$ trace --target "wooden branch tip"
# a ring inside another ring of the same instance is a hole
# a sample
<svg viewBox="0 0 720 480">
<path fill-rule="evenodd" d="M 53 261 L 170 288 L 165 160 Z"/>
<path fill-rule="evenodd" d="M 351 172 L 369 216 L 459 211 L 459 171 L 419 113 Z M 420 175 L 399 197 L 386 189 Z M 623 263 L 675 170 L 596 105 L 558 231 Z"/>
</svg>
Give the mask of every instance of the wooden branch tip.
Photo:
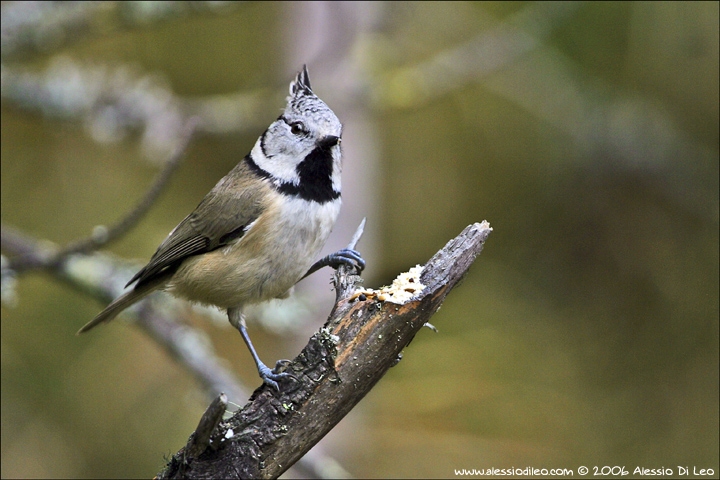
<svg viewBox="0 0 720 480">
<path fill-rule="evenodd" d="M 349 272 L 352 271 L 351 267 L 341 265 L 335 272 L 333 279 L 333 283 L 336 293 L 336 303 L 340 301 L 340 299 L 347 295 L 349 291 L 353 288 L 355 284 L 360 282 L 359 276 L 355 275 L 349 275 Z M 349 249 L 354 250 L 363 234 L 366 221 L 365 216 L 360 223 L 347 247 Z"/>
<path fill-rule="evenodd" d="M 366 223 L 366 217 L 364 217 L 355 232 L 347 248 L 350 249 L 355 249 L 355 248 L 361 237 L 364 232 L 364 228 Z"/>
</svg>

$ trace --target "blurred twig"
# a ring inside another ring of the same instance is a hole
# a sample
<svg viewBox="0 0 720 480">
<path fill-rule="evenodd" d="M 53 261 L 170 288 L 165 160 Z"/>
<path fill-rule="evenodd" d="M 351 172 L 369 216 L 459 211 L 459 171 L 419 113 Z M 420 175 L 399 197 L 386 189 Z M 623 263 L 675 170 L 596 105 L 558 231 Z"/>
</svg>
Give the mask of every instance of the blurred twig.
<svg viewBox="0 0 720 480">
<path fill-rule="evenodd" d="M 153 340 L 161 346 L 199 381 L 208 397 L 213 398 L 224 391 L 231 400 L 239 402 L 248 397 L 249 389 L 242 385 L 234 374 L 217 355 L 207 335 L 201 330 L 177 321 L 166 302 L 157 306 L 147 300 L 143 300 L 135 312 L 127 311 L 124 315 L 137 315 L 136 322 Z M 2 226 L 2 248 L 5 253 L 25 256 L 29 258 L 37 257 L 38 262 L 44 264 L 44 270 L 77 290 L 88 293 L 105 302 L 117 297 L 120 289 L 102 285 L 101 272 L 111 271 L 115 261 L 100 253 L 88 255 L 82 253 L 65 255 L 60 262 L 48 263 L 42 260 L 58 251 L 60 247 L 48 241 L 40 241 L 10 226 Z M 317 447 L 311 455 L 306 455 L 297 465 L 313 478 L 335 478 L 346 476 L 346 471 Z M 3 267 L 3 276 L 13 273 Z M 180 302 L 168 297 L 167 302 Z"/>
<path fill-rule="evenodd" d="M 37 112 L 49 117 L 83 122 L 87 131 L 93 139 L 99 142 L 114 142 L 126 136 L 129 131 L 141 131 L 143 148 L 154 158 L 166 155 L 174 149 L 186 118 L 196 117 L 201 120 L 196 126 L 197 130 L 212 133 L 241 132 L 265 126 L 267 106 L 277 101 L 270 89 L 262 88 L 251 91 L 240 91 L 194 98 L 184 98 L 176 95 L 161 73 L 141 71 L 137 66 L 99 64 L 78 61 L 66 56 L 59 56 L 50 61 L 48 67 L 41 71 L 19 66 L 2 65 L 2 97 L 6 104 L 26 111 Z"/>
<path fill-rule="evenodd" d="M 160 308 L 156 308 L 145 302 L 138 315 L 138 323 L 156 342 L 162 346 L 200 381 L 210 396 L 215 396 L 219 392 L 226 392 L 234 401 L 246 397 L 247 389 L 240 385 L 233 373 L 225 367 L 214 351 L 211 343 L 202 331 L 187 325 L 182 325 L 173 319 Z M 113 263 L 105 255 L 96 253 L 90 256 L 80 253 L 61 256 L 57 262 L 48 262 L 44 260 L 47 256 L 47 251 L 59 252 L 60 248 L 46 240 L 40 241 L 9 226 L 2 226 L 2 248 L 5 253 L 20 255 L 33 260 L 47 272 L 71 286 L 84 292 L 90 291 L 103 302 L 116 297 L 119 292 L 96 285 L 91 289 L 88 284 L 97 283 L 87 277 L 87 272 L 93 270 L 92 265 L 79 266 L 80 262 L 94 264 L 95 271 L 108 271 L 106 263 Z"/>
<path fill-rule="evenodd" d="M 60 262 L 69 255 L 77 253 L 87 253 L 120 238 L 138 223 L 153 205 L 184 157 L 186 149 L 197 124 L 197 119 L 193 118 L 186 122 L 175 150 L 144 196 L 132 210 L 122 219 L 111 227 L 96 227 L 91 236 L 71 242 L 65 247 L 48 254 L 38 255 L 36 249 L 12 258 L 6 267 L 20 274 L 27 270 L 52 267 Z M 8 230 L 8 237 L 5 236 L 5 227 L 3 227 L 3 246 L 6 242 L 13 241 L 11 235 L 18 235 L 12 229 Z"/>
<path fill-rule="evenodd" d="M 388 71 L 380 77 L 377 88 L 373 91 L 373 103 L 376 108 L 385 109 L 414 107 L 431 99 L 444 95 L 471 82 L 475 82 L 513 63 L 539 46 L 565 20 L 578 10 L 582 2 L 533 2 L 518 13 L 494 27 L 486 30 L 462 44 L 442 51 L 434 55 L 428 60 L 417 64 Z"/>
<path fill-rule="evenodd" d="M 688 135 L 656 100 L 623 90 L 603 79 L 590 75 L 545 40 L 585 3 L 583 2 L 551 2 L 531 2 L 520 11 L 462 44 L 440 51 L 424 62 L 385 71 L 378 77 L 377 86 L 369 90 L 375 109 L 417 108 L 431 100 L 458 90 L 471 83 L 478 83 L 567 134 L 579 151 L 578 155 L 565 157 L 588 161 L 587 168 L 642 173 L 662 184 L 660 190 L 675 204 L 697 216 L 715 221 L 717 217 L 717 207 L 707 207 L 718 203 L 717 188 L 701 180 L 717 174 L 714 170 L 702 166 L 713 165 L 718 152 Z M 696 159 L 697 169 L 688 170 L 678 158 Z"/>
<path fill-rule="evenodd" d="M 207 11 L 211 12 L 226 11 L 238 2 L 138 1 L 108 1 L 104 2 L 82 1 L 68 2 L 32 1 L 30 2 L 4 2 L 1 7 L 2 19 L 0 26 L 2 54 L 2 61 L 14 60 L 35 52 L 47 53 L 91 37 L 138 27 L 149 27 L 161 22 L 173 19 L 189 12 Z"/>
</svg>

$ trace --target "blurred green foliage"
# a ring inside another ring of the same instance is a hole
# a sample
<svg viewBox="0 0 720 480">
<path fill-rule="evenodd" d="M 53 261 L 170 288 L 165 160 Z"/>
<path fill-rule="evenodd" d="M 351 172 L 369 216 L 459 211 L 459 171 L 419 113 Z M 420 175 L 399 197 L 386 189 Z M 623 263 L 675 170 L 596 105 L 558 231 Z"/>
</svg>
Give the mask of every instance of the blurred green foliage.
<svg viewBox="0 0 720 480">
<path fill-rule="evenodd" d="M 325 448 L 357 477 L 452 477 L 459 468 L 571 468 L 599 466 L 712 468 L 717 476 L 719 440 L 718 63 L 718 2 L 593 2 L 576 5 L 552 22 L 545 38 L 516 54 L 497 32 L 507 27 L 511 39 L 522 39 L 556 4 L 432 2 L 347 5 L 324 4 L 247 3 L 210 12 L 185 11 L 145 22 L 125 14 L 121 23 L 105 11 L 105 22 L 4 59 L 2 118 L 2 222 L 62 244 L 87 234 L 95 224 L 114 222 L 141 196 L 158 166 L 146 163 L 137 127 L 107 143 L 93 141 L 90 126 L 71 116 L 42 115 L 11 95 L 6 73 L 19 65 L 41 73 L 61 55 L 91 64 L 132 64 L 131 71 L 158 74 L 154 81 L 188 100 L 246 90 L 281 98 L 293 71 L 306 61 L 311 71 L 350 72 L 361 77 L 359 89 L 348 88 L 349 76 L 313 77 L 313 84 L 343 120 L 363 111 L 379 161 L 364 165 L 363 145 L 348 145 L 351 121 L 346 126 L 346 162 L 372 171 L 374 180 L 364 184 L 360 195 L 376 200 L 377 210 L 365 212 L 378 240 L 365 283 L 374 288 L 429 257 L 470 223 L 487 219 L 495 229 L 463 285 L 452 293 L 433 321 L 440 333 L 421 332 L 401 361 L 330 436 Z M 102 307 L 44 275 L 20 277 L 15 308 L 2 307 L 2 477 L 149 477 L 162 467 L 163 458 L 183 446 L 206 405 L 197 385 L 144 335 L 120 322 L 79 340 L 73 333 Z M 147 259 L 161 239 L 246 152 L 282 104 L 268 99 L 269 108 L 246 128 L 208 133 L 197 139 L 167 193 L 141 224 L 111 250 L 122 257 Z M 212 334 L 220 352 L 252 386 L 257 380 L 238 336 L 199 321 Z M 268 359 L 295 355 L 290 342 L 257 332 L 257 346 Z M 450 54 L 467 42 L 483 45 L 482 61 L 505 60 L 480 72 L 477 57 Z M 300 52 L 320 32 L 335 30 L 338 43 L 320 44 L 306 60 Z M 357 102 L 338 93 L 359 91 L 370 100 Z M 291 50 L 299 65 L 285 68 Z M 360 180 L 345 174 L 344 187 Z M 356 199 L 345 196 L 347 213 Z"/>
</svg>

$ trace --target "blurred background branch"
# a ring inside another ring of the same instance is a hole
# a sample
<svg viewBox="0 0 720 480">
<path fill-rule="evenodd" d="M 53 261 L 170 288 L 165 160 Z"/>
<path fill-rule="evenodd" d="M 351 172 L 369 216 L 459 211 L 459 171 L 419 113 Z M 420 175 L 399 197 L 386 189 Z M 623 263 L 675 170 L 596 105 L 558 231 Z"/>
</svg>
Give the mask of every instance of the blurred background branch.
<svg viewBox="0 0 720 480">
<path fill-rule="evenodd" d="M 211 341 L 203 331 L 177 320 L 183 317 L 182 309 L 177 305 L 183 302 L 165 297 L 166 301 L 162 303 L 143 300 L 133 310 L 136 324 L 147 333 L 150 338 L 159 345 L 181 366 L 191 373 L 202 387 L 208 400 L 214 399 L 219 392 L 223 392 L 237 405 L 249 398 L 249 389 L 240 383 L 237 377 L 216 354 Z M 117 261 L 101 254 L 88 256 L 88 252 L 74 252 L 51 245 L 46 239 L 41 246 L 39 241 L 8 226 L 2 226 L 2 251 L 20 257 L 37 268 L 41 268 L 73 288 L 93 295 L 103 302 L 108 302 L 117 297 L 124 289 L 114 281 L 115 286 L 102 286 L 111 280 L 110 275 L 115 278 L 126 278 L 111 272 L 117 271 Z M 337 462 L 323 453 L 321 449 L 297 461 L 299 470 L 314 478 L 335 478 L 348 476 Z M 3 269 L 3 298 L 11 293 L 5 277 L 11 274 L 15 281 L 18 273 L 12 266 Z"/>
<path fill-rule="evenodd" d="M 195 119 L 190 119 L 185 126 L 178 144 L 164 167 L 159 173 L 153 183 L 139 203 L 112 227 L 96 226 L 90 236 L 82 239 L 75 240 L 63 248 L 54 248 L 52 254 L 48 254 L 48 247 L 43 250 L 28 246 L 33 242 L 11 228 L 3 227 L 2 237 L 4 249 L 14 250 L 15 256 L 7 262 L 4 268 L 15 275 L 22 274 L 25 270 L 42 268 L 47 269 L 54 269 L 70 255 L 78 253 L 88 253 L 120 238 L 139 222 L 153 205 L 179 165 L 197 122 Z"/>
<path fill-rule="evenodd" d="M 51 2 L 33 1 L 31 2 L 9 2 L 3 6 L 3 17 L 0 32 L 3 62 L 18 60 L 26 60 L 30 54 L 47 54 L 82 41 L 87 41 L 100 36 L 115 35 L 125 30 L 136 28 L 146 28 L 184 16 L 207 12 L 222 14 L 233 8 L 230 2 L 142 1 L 74 2 Z"/>
</svg>

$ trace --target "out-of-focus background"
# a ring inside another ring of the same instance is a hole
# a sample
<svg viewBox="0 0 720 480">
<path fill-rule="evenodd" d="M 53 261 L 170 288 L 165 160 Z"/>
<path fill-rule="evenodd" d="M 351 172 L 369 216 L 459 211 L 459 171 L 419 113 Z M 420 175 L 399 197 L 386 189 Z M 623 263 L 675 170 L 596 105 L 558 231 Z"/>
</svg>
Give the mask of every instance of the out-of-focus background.
<svg viewBox="0 0 720 480">
<path fill-rule="evenodd" d="M 117 222 L 141 198 L 177 140 L 178 126 L 192 114 L 203 120 L 184 161 L 162 197 L 138 227 L 107 249 L 119 257 L 145 262 L 165 236 L 246 153 L 284 105 L 288 82 L 307 63 L 314 88 L 344 123 L 343 213 L 325 254 L 345 245 L 363 215 L 369 219 L 360 249 L 368 261 L 366 286 L 377 287 L 431 256 L 467 225 L 487 218 L 495 230 L 462 285 L 452 293 L 432 321 L 440 333 L 423 330 L 381 382 L 319 446 L 353 477 L 455 477 L 455 469 L 528 468 L 626 467 L 712 469 L 718 476 L 718 255 L 718 2 L 595 3 L 455 2 L 387 3 L 3 2 L 2 13 L 2 223 L 62 245 L 88 235 L 96 225 Z M 44 274 L 32 273 L 4 282 L 2 313 L 2 477 L 152 477 L 186 441 L 209 401 L 197 382 L 141 331 L 122 319 L 79 338 L 74 332 L 102 308 L 102 303 Z M 294 357 L 327 315 L 333 299 L 327 269 L 300 284 L 293 302 L 255 315 L 250 331 L 265 362 Z M 253 365 L 237 332 L 188 308 L 192 323 L 205 331 L 219 354 L 251 389 L 260 384 Z"/>
</svg>

